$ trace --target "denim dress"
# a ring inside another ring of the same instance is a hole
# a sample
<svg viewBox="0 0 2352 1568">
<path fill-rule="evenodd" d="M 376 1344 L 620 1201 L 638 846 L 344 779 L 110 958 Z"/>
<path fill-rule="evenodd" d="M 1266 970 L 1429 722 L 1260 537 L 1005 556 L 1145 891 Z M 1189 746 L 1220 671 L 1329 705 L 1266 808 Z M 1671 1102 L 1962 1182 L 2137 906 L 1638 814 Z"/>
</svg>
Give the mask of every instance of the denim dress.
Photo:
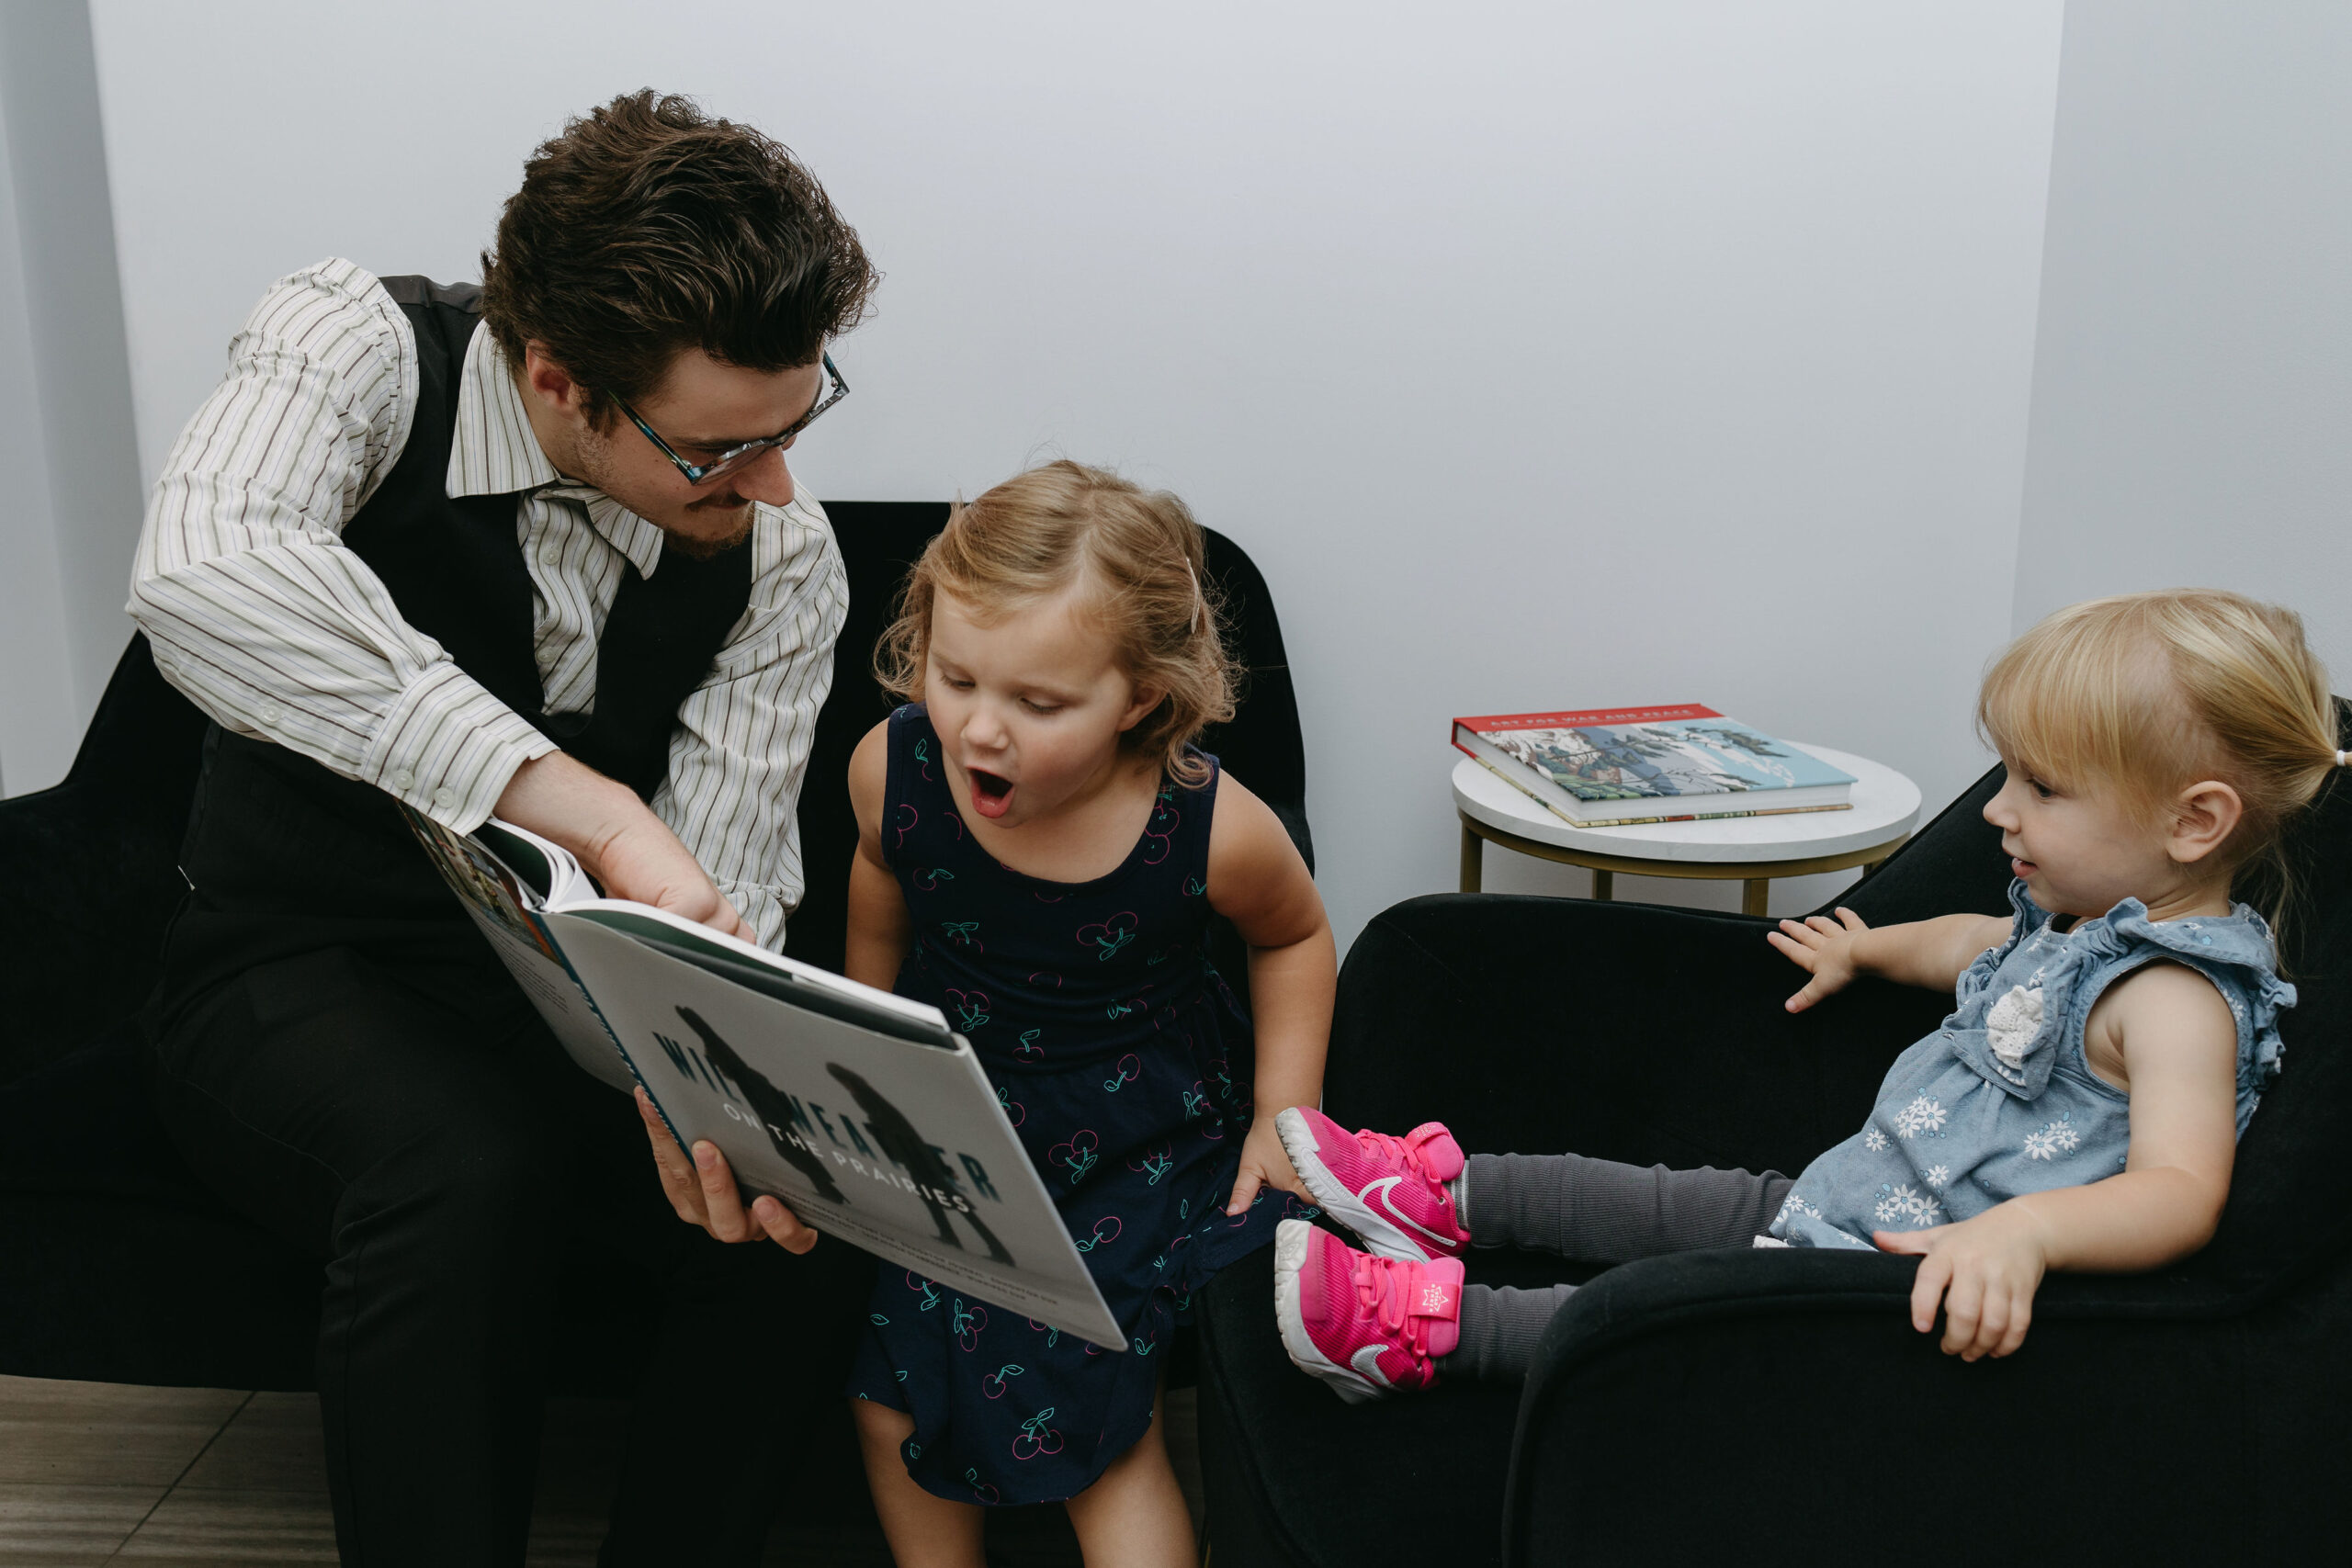
<svg viewBox="0 0 2352 1568">
<path fill-rule="evenodd" d="M 2019 880 L 2009 890 L 2016 919 L 2008 942 L 1980 955 L 1957 982 L 1957 1006 L 1939 1029 L 1905 1050 L 1889 1070 L 1865 1127 L 1804 1168 L 1769 1230 L 1788 1245 L 1871 1249 L 1871 1232 L 1921 1229 L 1968 1219 L 2021 1194 L 2092 1183 L 2123 1170 L 2129 1142 L 2129 1096 L 2091 1073 L 2084 1053 L 2085 1025 L 2096 1001 L 2112 982 L 2150 962 L 2166 960 L 2195 969 L 2212 982 L 2231 1009 L 2237 1029 L 2235 1120 L 2240 1137 L 2282 1055 L 2277 1014 L 2296 1001 L 2295 988 L 2277 976 L 2271 934 L 2259 914 L 2240 903 L 2227 915 L 2152 922 L 2143 903 L 2128 897 L 2103 916 L 2059 933 Z"/>
</svg>

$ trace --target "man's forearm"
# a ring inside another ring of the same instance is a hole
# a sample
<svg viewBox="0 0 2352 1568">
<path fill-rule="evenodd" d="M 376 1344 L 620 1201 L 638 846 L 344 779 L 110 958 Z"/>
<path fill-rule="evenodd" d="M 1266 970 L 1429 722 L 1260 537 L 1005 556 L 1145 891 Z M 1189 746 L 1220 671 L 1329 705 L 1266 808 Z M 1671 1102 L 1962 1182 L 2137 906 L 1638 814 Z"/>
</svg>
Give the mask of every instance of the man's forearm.
<svg viewBox="0 0 2352 1568">
<path fill-rule="evenodd" d="M 501 819 L 525 829 L 568 850 L 594 873 L 616 837 L 639 818 L 652 818 L 650 809 L 625 785 L 593 770 L 560 750 L 526 761 L 514 773 L 499 796 L 494 814 Z"/>
</svg>

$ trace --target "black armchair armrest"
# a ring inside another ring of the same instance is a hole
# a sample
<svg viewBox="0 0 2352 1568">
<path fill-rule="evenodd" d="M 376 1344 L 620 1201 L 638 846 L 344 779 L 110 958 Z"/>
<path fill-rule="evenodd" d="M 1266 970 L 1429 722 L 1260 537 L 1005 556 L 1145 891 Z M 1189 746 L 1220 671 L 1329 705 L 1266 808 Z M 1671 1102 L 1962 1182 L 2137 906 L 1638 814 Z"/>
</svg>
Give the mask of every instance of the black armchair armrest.
<svg viewBox="0 0 2352 1568">
<path fill-rule="evenodd" d="M 162 927 L 186 886 L 174 863 L 197 773 L 205 718 L 156 671 L 143 635 L 133 637 L 113 675 L 67 779 L 52 789 L 0 801 L 0 870 L 5 870 L 6 895 L 0 907 L 0 1079 L 5 1084 L 86 1043 L 138 1009 L 152 983 Z"/>
<path fill-rule="evenodd" d="M 2228 1428 L 2245 1403 L 2241 1337 L 2212 1320 L 2245 1306 L 2214 1286 L 2175 1274 L 2117 1278 L 2054 1277 L 2043 1282 L 2027 1345 L 2010 1359 L 1963 1364 L 1908 1325 L 1914 1259 L 1792 1249 L 1679 1254 L 1625 1265 L 1597 1277 L 1554 1319 L 1522 1396 L 1505 1510 L 1506 1563 L 1862 1562 L 1898 1548 L 1905 1560 L 1976 1564 L 1999 1549 L 2001 1513 L 2036 1520 L 2032 1551 L 2090 1560 L 2222 1561 L 2241 1552 L 2254 1449 Z"/>
<path fill-rule="evenodd" d="M 1340 987 L 1325 1106 L 1341 1122 L 1399 1133 L 1428 1119 L 1444 1120 L 1470 1151 L 1577 1154 L 1645 1163 L 1776 1168 L 1790 1174 L 1860 1125 L 1888 1062 L 1949 1010 L 1950 997 L 1868 980 L 1803 1015 L 1781 1006 L 1804 976 L 1764 941 L 1765 920 L 1639 905 L 1488 895 L 1443 895 L 1410 900 L 1380 915 L 1352 945 Z"/>
</svg>

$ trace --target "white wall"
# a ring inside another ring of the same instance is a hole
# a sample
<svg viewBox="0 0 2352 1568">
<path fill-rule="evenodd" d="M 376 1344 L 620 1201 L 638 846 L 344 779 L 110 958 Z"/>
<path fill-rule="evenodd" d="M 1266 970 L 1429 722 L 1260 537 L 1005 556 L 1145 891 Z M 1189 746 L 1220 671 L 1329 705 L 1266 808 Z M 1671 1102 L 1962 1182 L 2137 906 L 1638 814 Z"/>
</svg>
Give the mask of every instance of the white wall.
<svg viewBox="0 0 2352 1568">
<path fill-rule="evenodd" d="M 525 152 L 572 110 L 649 82 L 763 126 L 808 159 L 888 272 L 878 315 L 838 356 L 858 392 L 797 454 L 804 480 L 825 497 L 907 498 L 977 491 L 1043 453 L 1068 453 L 1173 487 L 1258 558 L 1282 607 L 1305 711 L 1322 879 L 1343 943 L 1382 906 L 1453 884 L 1445 722 L 1453 714 L 1556 705 L 1702 699 L 1772 729 L 1883 758 L 1946 799 L 1984 765 L 1964 722 L 1979 664 L 2007 631 L 2060 22 L 2058 1 L 1385 6 L 831 6 L 587 4 L 366 7 L 93 0 L 143 459 L 152 476 L 245 308 L 274 276 L 332 252 L 383 271 L 469 276 Z M 1488 886 L 1581 887 L 1581 875 L 1521 864 Z M 1724 902 L 1730 889 L 1649 884 L 1653 896 Z"/>
<path fill-rule="evenodd" d="M 2341 692 L 2352 691 L 2352 7 L 2314 4 L 2226 5 L 2211 0 L 2073 0 L 2067 10 L 2015 615 L 2019 630 L 2058 605 L 2102 593 L 2191 583 L 2233 587 L 2299 608 Z"/>
<path fill-rule="evenodd" d="M 0 473 L 8 477 L 0 512 L 0 795 L 46 788 L 62 778 L 132 626 L 121 608 L 139 525 L 141 484 L 132 438 L 130 394 L 89 20 L 81 0 L 41 0 L 40 4 L 0 5 Z"/>
</svg>

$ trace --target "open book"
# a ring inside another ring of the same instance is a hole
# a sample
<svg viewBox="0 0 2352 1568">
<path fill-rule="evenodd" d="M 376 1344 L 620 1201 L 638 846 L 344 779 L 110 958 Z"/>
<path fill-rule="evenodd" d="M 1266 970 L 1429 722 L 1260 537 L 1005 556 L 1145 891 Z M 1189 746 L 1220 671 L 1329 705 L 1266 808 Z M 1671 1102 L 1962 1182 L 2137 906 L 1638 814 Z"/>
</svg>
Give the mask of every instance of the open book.
<svg viewBox="0 0 2352 1568">
<path fill-rule="evenodd" d="M 797 962 L 640 903 L 605 897 L 568 851 L 495 818 L 464 838 L 411 810 L 410 824 L 441 873 L 577 1065 L 619 1090 L 643 1085 L 683 1148 L 706 1138 L 725 1153 L 745 1199 L 770 1192 L 813 1227 L 967 1294 L 1116 1350 L 1126 1344 L 970 1047 L 936 1010 Z"/>
</svg>

